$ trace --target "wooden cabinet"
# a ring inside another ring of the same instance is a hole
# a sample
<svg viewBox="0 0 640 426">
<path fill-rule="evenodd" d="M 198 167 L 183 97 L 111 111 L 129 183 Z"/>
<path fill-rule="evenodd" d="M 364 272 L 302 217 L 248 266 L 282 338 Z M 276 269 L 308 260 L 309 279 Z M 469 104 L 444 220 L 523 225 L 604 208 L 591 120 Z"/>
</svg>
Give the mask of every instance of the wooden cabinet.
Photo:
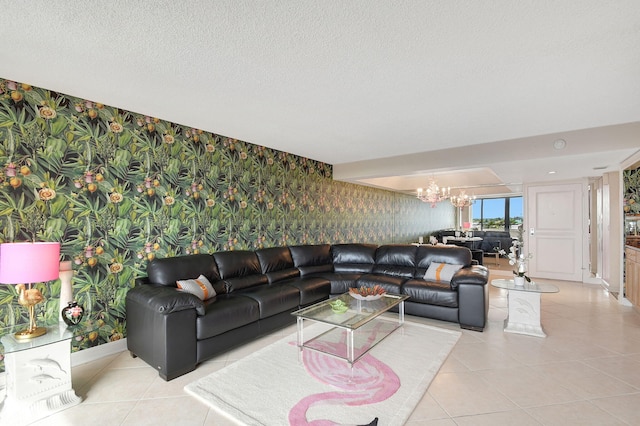
<svg viewBox="0 0 640 426">
<path fill-rule="evenodd" d="M 640 222 L 640 216 L 636 215 L 625 215 L 625 245 L 640 248 L 640 228 L 639 230 Z"/>
<path fill-rule="evenodd" d="M 640 249 L 627 245 L 625 248 L 625 296 L 633 305 L 640 307 Z"/>
</svg>

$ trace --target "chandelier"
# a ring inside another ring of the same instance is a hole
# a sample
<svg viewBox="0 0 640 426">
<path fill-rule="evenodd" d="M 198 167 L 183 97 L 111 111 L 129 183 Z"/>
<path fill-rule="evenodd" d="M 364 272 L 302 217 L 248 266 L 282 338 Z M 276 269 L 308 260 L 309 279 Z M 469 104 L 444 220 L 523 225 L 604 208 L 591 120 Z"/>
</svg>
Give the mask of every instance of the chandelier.
<svg viewBox="0 0 640 426">
<path fill-rule="evenodd" d="M 452 196 L 451 195 L 450 200 L 453 206 L 460 208 L 467 207 L 471 205 L 476 198 L 475 196 L 471 196 L 467 195 L 465 191 L 461 190 L 459 194 L 456 196 Z"/>
<path fill-rule="evenodd" d="M 449 196 L 450 188 L 445 189 L 438 186 L 433 178 L 429 179 L 429 184 L 425 191 L 421 188 L 417 188 L 417 198 L 426 203 L 431 203 L 431 207 L 435 207 L 437 203 L 447 199 Z"/>
</svg>

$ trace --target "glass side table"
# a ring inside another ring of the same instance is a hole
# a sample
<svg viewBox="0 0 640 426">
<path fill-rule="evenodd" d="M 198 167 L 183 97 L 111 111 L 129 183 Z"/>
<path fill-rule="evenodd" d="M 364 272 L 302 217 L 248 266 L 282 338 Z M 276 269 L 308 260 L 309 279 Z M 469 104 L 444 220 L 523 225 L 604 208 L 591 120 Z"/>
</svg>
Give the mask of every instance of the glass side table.
<svg viewBox="0 0 640 426">
<path fill-rule="evenodd" d="M 491 285 L 498 288 L 508 290 L 508 316 L 505 320 L 504 327 L 505 332 L 515 333 L 538 337 L 547 337 L 542 327 L 540 317 L 540 302 L 542 293 L 555 293 L 559 292 L 559 288 L 552 284 L 546 283 L 527 282 L 522 286 L 515 285 L 514 280 L 499 279 L 491 280 Z"/>
<path fill-rule="evenodd" d="M 14 333 L 26 327 L 23 325 L 0 329 L 0 343 L 4 348 L 6 379 L 6 396 L 0 412 L 0 424 L 7 422 L 17 425 L 27 424 L 62 410 L 79 404 L 81 400 L 72 388 L 71 371 L 71 341 L 73 337 L 87 333 L 97 326 L 90 321 L 83 320 L 77 325 L 70 327 L 63 323 L 47 326 L 45 335 L 28 340 L 16 340 Z"/>
</svg>

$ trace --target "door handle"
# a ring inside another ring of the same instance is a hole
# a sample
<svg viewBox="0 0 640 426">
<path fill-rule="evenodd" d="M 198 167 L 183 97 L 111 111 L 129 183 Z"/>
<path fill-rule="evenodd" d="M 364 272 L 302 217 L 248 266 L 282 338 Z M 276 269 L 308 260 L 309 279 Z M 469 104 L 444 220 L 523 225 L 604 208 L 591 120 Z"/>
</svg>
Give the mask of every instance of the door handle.
<svg viewBox="0 0 640 426">
<path fill-rule="evenodd" d="M 530 235 L 532 235 L 532 237 L 535 233 L 535 232 L 534 228 L 530 228 Z"/>
</svg>

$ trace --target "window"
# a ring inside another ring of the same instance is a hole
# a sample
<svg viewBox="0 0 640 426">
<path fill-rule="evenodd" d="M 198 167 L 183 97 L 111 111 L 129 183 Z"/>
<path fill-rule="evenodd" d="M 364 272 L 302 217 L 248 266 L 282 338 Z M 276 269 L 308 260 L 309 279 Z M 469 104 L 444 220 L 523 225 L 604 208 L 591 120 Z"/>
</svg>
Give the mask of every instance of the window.
<svg viewBox="0 0 640 426">
<path fill-rule="evenodd" d="M 509 229 L 516 229 L 523 224 L 523 197 L 510 197 L 512 198 L 507 198 L 509 207 L 508 211 L 509 225 Z"/>
<path fill-rule="evenodd" d="M 523 223 L 523 197 L 518 197 L 491 198 L 481 199 L 477 199 L 473 202 L 472 206 L 473 228 L 481 230 L 504 230 L 515 229 Z"/>
</svg>

